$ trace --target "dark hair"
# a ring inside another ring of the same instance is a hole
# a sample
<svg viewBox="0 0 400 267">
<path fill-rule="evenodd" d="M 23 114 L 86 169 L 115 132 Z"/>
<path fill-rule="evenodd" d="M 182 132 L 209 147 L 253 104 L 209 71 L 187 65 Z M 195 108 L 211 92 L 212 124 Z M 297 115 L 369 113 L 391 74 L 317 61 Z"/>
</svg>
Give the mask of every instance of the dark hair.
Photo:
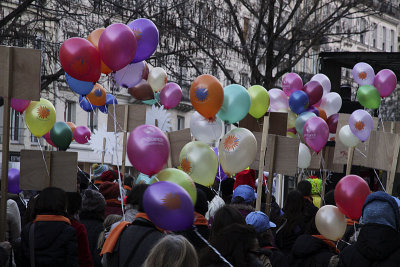
<svg viewBox="0 0 400 267">
<path fill-rule="evenodd" d="M 210 233 L 210 240 L 218 234 L 225 227 L 234 223 L 237 223 L 241 224 L 246 225 L 245 219 L 243 217 L 239 211 L 239 210 L 234 207 L 230 206 L 223 206 L 216 211 L 211 228 Z"/>
<path fill-rule="evenodd" d="M 310 182 L 306 180 L 303 180 L 299 182 L 297 186 L 297 190 L 304 196 L 310 196 L 312 191 L 312 186 Z"/>
<path fill-rule="evenodd" d="M 227 178 L 221 182 L 221 188 L 222 198 L 225 202 L 227 204 L 231 203 L 233 191 L 234 185 L 235 180 Z"/>
<path fill-rule="evenodd" d="M 330 191 L 326 193 L 324 198 L 325 204 L 326 205 L 332 205 L 336 206 L 336 203 L 334 197 L 334 190 L 330 190 Z"/>
<path fill-rule="evenodd" d="M 287 197 L 284 208 L 284 217 L 286 218 L 287 222 L 286 226 L 288 231 L 292 231 L 294 227 L 300 223 L 304 222 L 303 214 L 304 208 L 304 200 L 303 196 L 299 191 L 295 190 L 290 192 L 287 196 Z"/>
<path fill-rule="evenodd" d="M 67 212 L 69 216 L 72 216 L 79 212 L 80 208 L 81 210 L 82 198 L 79 192 L 67 192 L 67 197 L 68 203 L 67 208 Z"/>
<path fill-rule="evenodd" d="M 141 212 L 144 212 L 144 207 L 143 209 L 142 201 L 144 193 L 149 186 L 148 184 L 136 184 L 128 194 L 127 196 L 126 203 L 139 208 L 137 209 Z"/>
<path fill-rule="evenodd" d="M 78 170 L 77 175 L 77 183 L 79 184 L 80 192 L 82 192 L 88 188 L 89 184 L 89 179 L 90 175 L 85 172 L 80 170 Z"/>
<path fill-rule="evenodd" d="M 196 188 L 197 194 L 197 199 L 194 207 L 195 211 L 199 213 L 204 216 L 205 216 L 208 210 L 208 204 L 206 195 L 202 189 Z"/>
<path fill-rule="evenodd" d="M 134 178 L 132 176 L 128 175 L 124 177 L 124 185 L 126 185 L 132 188 L 133 186 Z"/>
<path fill-rule="evenodd" d="M 46 187 L 38 196 L 35 205 L 35 215 L 41 214 L 56 215 L 66 215 L 67 201 L 67 196 L 64 190 L 56 187 Z"/>
<path fill-rule="evenodd" d="M 275 239 L 273 234 L 271 230 L 272 229 L 266 229 L 268 230 L 258 233 L 257 234 L 257 238 L 259 242 L 260 247 L 273 246 L 275 245 Z"/>
<path fill-rule="evenodd" d="M 247 204 L 244 199 L 244 198 L 240 196 L 236 196 L 232 201 L 231 204 Z"/>
</svg>

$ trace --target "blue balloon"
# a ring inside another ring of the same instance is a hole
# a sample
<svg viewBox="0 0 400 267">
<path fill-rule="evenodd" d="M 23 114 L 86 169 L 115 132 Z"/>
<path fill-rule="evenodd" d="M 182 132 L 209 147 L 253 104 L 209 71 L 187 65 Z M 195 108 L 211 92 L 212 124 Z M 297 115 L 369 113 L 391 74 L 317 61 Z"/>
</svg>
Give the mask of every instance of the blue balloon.
<svg viewBox="0 0 400 267">
<path fill-rule="evenodd" d="M 249 93 L 247 91 L 244 87 L 238 84 L 227 85 L 223 90 L 224 92 L 224 98 L 222 106 L 217 115 L 221 120 L 225 122 L 230 124 L 238 122 L 244 118 L 248 114 L 250 107 L 251 102 Z"/>
<path fill-rule="evenodd" d="M 151 184 L 155 182 L 156 180 L 157 182 L 156 178 L 157 179 L 155 175 L 150 178 L 148 175 L 141 173 L 140 173 L 137 178 L 136 180 L 136 184 L 140 184 L 142 183 L 147 184 Z"/>
<path fill-rule="evenodd" d="M 108 105 L 103 105 L 105 106 L 97 106 L 98 109 L 103 113 L 108 114 Z"/>
<path fill-rule="evenodd" d="M 307 111 L 300 114 L 295 121 L 295 127 L 297 132 L 302 136 L 303 134 L 303 130 L 304 126 L 308 119 L 309 119 L 313 117 L 317 117 L 317 115 L 313 112 Z"/>
<path fill-rule="evenodd" d="M 142 101 L 142 103 L 146 104 L 151 105 L 158 103 L 160 103 L 160 92 L 156 92 L 158 93 L 154 93 L 154 99 Z"/>
<path fill-rule="evenodd" d="M 88 112 L 91 112 L 95 110 L 96 108 L 96 106 L 94 106 L 91 104 L 89 102 L 86 98 L 87 97 L 80 96 L 79 99 L 79 103 L 82 109 Z"/>
<path fill-rule="evenodd" d="M 289 106 L 292 111 L 297 114 L 300 114 L 306 111 L 309 105 L 309 99 L 307 95 L 304 91 L 295 91 L 289 98 Z"/>
<path fill-rule="evenodd" d="M 111 94 L 107 94 L 106 97 L 106 103 L 104 104 L 109 105 L 113 104 L 114 101 L 114 104 L 118 104 L 118 101 L 116 97 Z"/>
<path fill-rule="evenodd" d="M 89 94 L 92 90 L 94 86 L 94 84 L 93 82 L 81 81 L 76 79 L 65 73 L 65 79 L 67 83 L 73 91 L 81 95 L 85 95 Z"/>
</svg>

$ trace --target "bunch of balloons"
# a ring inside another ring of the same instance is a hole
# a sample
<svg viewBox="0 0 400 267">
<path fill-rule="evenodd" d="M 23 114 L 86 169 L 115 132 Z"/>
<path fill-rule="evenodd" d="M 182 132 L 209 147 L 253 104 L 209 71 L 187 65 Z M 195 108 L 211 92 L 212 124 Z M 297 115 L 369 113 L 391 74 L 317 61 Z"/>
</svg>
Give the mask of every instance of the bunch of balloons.
<svg viewBox="0 0 400 267">
<path fill-rule="evenodd" d="M 89 128 L 85 126 L 77 126 L 71 122 L 56 122 L 50 131 L 43 136 L 48 143 L 53 146 L 63 151 L 67 150 L 73 140 L 80 144 L 84 144 L 88 142 L 91 136 L 91 132 Z"/>
<path fill-rule="evenodd" d="M 342 127 L 339 132 L 339 139 L 345 146 L 350 147 L 354 147 L 358 145 L 360 141 L 363 142 L 367 140 L 373 128 L 373 120 L 371 116 L 367 111 L 359 109 L 359 110 L 354 111 L 351 115 L 349 119 L 349 124 Z"/>
</svg>

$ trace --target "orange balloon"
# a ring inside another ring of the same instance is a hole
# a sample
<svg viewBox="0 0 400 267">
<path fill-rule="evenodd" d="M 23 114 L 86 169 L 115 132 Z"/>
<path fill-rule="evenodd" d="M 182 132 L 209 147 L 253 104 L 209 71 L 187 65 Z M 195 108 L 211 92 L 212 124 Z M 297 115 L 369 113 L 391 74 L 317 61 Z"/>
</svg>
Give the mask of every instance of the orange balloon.
<svg viewBox="0 0 400 267">
<path fill-rule="evenodd" d="M 70 122 L 66 122 L 66 123 L 71 129 L 73 134 L 74 130 L 75 132 L 76 126 L 74 123 Z M 74 140 L 74 138 L 71 139 Z"/>
<path fill-rule="evenodd" d="M 105 90 L 100 84 L 96 83 L 91 92 L 87 95 L 86 94 L 86 98 L 92 105 L 97 106 L 101 106 L 105 105 L 106 101 L 106 92 Z"/>
<path fill-rule="evenodd" d="M 321 108 L 317 107 L 317 108 L 319 112 L 319 117 L 323 119 L 325 121 L 327 121 L 327 116 L 325 110 L 324 110 Z"/>
<path fill-rule="evenodd" d="M 213 119 L 218 112 L 221 107 L 223 103 L 224 95 L 223 88 L 221 84 L 218 79 L 211 75 L 203 74 L 196 78 L 193 82 L 190 88 L 190 100 L 194 108 L 198 112 L 204 117 L 208 119 Z"/>
<path fill-rule="evenodd" d="M 101 34 L 104 32 L 105 28 L 99 28 L 91 32 L 87 39 L 90 43 L 92 43 L 98 50 L 98 44 Z M 101 61 L 101 72 L 107 75 L 108 74 L 112 72 L 112 71 L 109 67 L 105 65 L 103 61 Z"/>
</svg>

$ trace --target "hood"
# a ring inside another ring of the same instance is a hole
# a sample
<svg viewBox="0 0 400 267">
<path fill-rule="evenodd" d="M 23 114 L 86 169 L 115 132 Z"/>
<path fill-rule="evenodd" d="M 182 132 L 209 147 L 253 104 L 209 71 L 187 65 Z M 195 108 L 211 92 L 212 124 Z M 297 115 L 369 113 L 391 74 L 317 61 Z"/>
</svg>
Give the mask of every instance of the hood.
<svg viewBox="0 0 400 267">
<path fill-rule="evenodd" d="M 298 258 L 302 258 L 319 253 L 323 251 L 330 251 L 330 249 L 328 245 L 323 241 L 310 235 L 302 235 L 297 238 L 292 248 L 292 252 L 294 256 Z"/>
</svg>

